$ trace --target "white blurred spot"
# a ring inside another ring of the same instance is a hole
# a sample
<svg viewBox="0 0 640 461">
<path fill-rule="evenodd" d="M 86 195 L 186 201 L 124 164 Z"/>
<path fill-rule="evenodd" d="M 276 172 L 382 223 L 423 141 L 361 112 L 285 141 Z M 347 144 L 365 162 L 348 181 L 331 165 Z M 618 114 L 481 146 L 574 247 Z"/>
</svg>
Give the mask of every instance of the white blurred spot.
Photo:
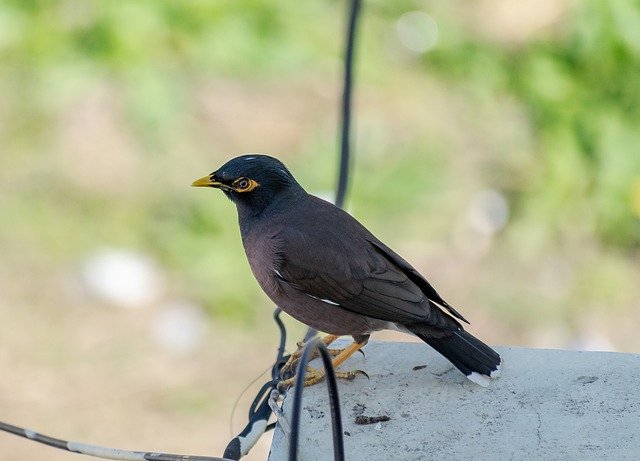
<svg viewBox="0 0 640 461">
<path fill-rule="evenodd" d="M 568 347 L 570 349 L 588 351 L 600 351 L 615 352 L 616 350 L 612 342 L 606 337 L 594 331 L 586 331 L 588 332 L 583 332 L 575 339 L 569 342 Z"/>
<path fill-rule="evenodd" d="M 198 306 L 192 303 L 184 301 L 180 301 L 167 304 L 161 307 L 154 319 L 152 325 L 153 336 L 158 345 L 171 353 L 180 354 L 188 353 L 198 347 L 202 342 L 204 335 L 204 326 L 206 323 L 206 317 L 202 309 Z"/>
<path fill-rule="evenodd" d="M 509 209 L 507 200 L 499 191 L 488 189 L 477 193 L 472 199 L 464 215 L 454 230 L 453 237 L 453 242 L 456 247 L 465 254 L 471 257 L 481 257 L 489 252 L 493 243 L 493 236 L 506 225 L 509 215 Z"/>
<path fill-rule="evenodd" d="M 396 24 L 396 31 L 399 41 L 409 50 L 417 54 L 424 54 L 436 45 L 438 38 L 438 29 L 437 24 L 427 13 L 420 11 L 412 11 L 402 15 L 398 20 Z"/>
<path fill-rule="evenodd" d="M 509 208 L 507 200 L 501 192 L 491 189 L 479 192 L 475 195 L 470 203 L 467 214 L 468 224 L 477 233 L 484 235 L 492 236 L 503 228 L 507 222 L 509 215 Z"/>
<path fill-rule="evenodd" d="M 81 277 L 84 286 L 88 294 L 100 300 L 114 305 L 118 307 L 132 308 L 150 304 L 159 298 L 160 292 L 160 277 L 156 264 L 147 256 L 137 252 L 119 249 L 107 249 L 99 251 L 87 259 L 82 268 Z"/>
<path fill-rule="evenodd" d="M 570 335 L 566 325 L 558 323 L 552 323 L 529 332 L 529 342 L 531 346 L 538 348 L 561 348 L 566 347 L 567 339 Z"/>
</svg>

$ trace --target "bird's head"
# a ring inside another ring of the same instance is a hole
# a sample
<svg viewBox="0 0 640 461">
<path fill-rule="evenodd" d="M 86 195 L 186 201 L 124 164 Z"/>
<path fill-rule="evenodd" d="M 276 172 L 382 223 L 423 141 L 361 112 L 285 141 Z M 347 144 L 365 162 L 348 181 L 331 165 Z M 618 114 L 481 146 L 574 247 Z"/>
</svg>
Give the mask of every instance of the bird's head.
<svg viewBox="0 0 640 461">
<path fill-rule="evenodd" d="M 217 188 L 223 191 L 227 197 L 237 205 L 239 211 L 253 215 L 259 214 L 275 200 L 283 195 L 303 191 L 301 187 L 282 162 L 270 156 L 258 154 L 247 154 L 232 159 L 211 174 L 192 182 L 192 187 L 210 187 Z"/>
</svg>

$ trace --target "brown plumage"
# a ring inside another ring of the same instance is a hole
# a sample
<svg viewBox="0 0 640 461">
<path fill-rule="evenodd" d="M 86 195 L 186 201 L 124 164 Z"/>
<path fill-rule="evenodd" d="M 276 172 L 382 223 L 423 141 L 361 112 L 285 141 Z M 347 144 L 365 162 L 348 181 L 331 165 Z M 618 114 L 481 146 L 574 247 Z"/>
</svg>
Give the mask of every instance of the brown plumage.
<svg viewBox="0 0 640 461">
<path fill-rule="evenodd" d="M 306 193 L 282 163 L 271 157 L 257 154 L 235 157 L 209 176 L 195 182 L 194 186 L 206 186 L 220 188 L 237 206 L 242 241 L 252 271 L 265 293 L 286 312 L 298 320 L 318 330 L 335 335 L 351 335 L 357 343 L 365 344 L 373 330 L 395 329 L 416 335 L 440 352 L 468 377 L 478 384 L 487 385 L 490 377 L 498 377 L 502 362 L 498 354 L 463 329 L 464 317 L 439 296 L 431 284 L 406 261 L 385 245 L 348 213 L 328 202 Z"/>
</svg>

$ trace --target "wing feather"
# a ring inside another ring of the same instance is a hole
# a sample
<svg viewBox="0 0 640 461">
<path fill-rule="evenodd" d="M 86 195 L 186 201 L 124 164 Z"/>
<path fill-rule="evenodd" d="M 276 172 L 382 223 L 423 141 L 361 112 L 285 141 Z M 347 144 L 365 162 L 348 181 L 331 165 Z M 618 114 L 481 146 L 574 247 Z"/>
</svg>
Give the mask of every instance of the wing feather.
<svg viewBox="0 0 640 461">
<path fill-rule="evenodd" d="M 366 239 L 331 235 L 331 230 L 309 235 L 309 228 L 304 232 L 284 226 L 279 232 L 278 238 L 282 243 L 278 252 L 277 270 L 281 275 L 282 283 L 286 283 L 307 295 L 335 303 L 337 307 L 370 317 L 401 324 L 424 323 L 442 328 L 459 329 L 460 324 L 433 303 L 421 284 L 417 284 L 411 273 L 407 274 L 407 269 L 381 253 L 380 248 Z M 448 306 L 436 293 L 437 299 L 432 299 L 439 305 Z M 320 250 L 311 252 L 312 247 Z"/>
</svg>

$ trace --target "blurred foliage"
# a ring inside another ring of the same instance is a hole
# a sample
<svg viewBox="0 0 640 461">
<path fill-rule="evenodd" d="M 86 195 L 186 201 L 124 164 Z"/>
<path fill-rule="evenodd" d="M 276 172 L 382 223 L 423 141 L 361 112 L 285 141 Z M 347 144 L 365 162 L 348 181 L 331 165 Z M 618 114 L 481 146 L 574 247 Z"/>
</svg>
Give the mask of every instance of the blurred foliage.
<svg viewBox="0 0 640 461">
<path fill-rule="evenodd" d="M 591 0 L 579 3 L 563 17 L 561 26 L 515 47 L 500 47 L 463 29 L 458 29 L 456 40 L 446 41 L 424 59 L 426 70 L 436 70 L 444 76 L 464 82 L 464 87 L 471 87 L 468 97 L 492 97 L 507 94 L 515 98 L 526 110 L 535 130 L 538 154 L 529 181 L 517 185 L 522 214 L 533 223 L 543 219 L 545 228 L 557 232 L 564 219 L 595 227 L 599 236 L 610 244 L 623 247 L 639 246 L 640 240 L 639 215 L 633 209 L 635 184 L 640 174 L 640 86 L 636 77 L 640 71 L 640 3 L 636 1 L 608 2 Z"/>
<path fill-rule="evenodd" d="M 0 138 L 3 148 L 0 166 L 0 240 L 6 263 L 33 275 L 57 264 L 72 266 L 98 245 L 139 247 L 154 254 L 172 275 L 172 291 L 201 299 L 216 313 L 248 320 L 264 300 L 241 257 L 234 210 L 221 196 L 186 189 L 189 181 L 208 172 L 235 152 L 275 150 L 312 192 L 334 188 L 336 119 L 345 6 L 342 2 L 313 0 L 303 2 L 170 0 L 3 0 L 0 4 Z M 503 242 L 491 251 L 507 260 L 525 252 L 544 269 L 548 257 L 574 250 L 568 265 L 595 264 L 607 247 L 611 277 L 593 268 L 567 280 L 568 290 L 553 303 L 539 292 L 523 302 L 522 287 L 530 287 L 530 267 L 492 267 L 498 274 L 513 275 L 505 289 L 475 288 L 474 293 L 514 323 L 540 320 L 535 307 L 545 303 L 551 317 L 568 317 L 588 292 L 597 303 L 633 282 L 611 279 L 631 272 L 630 252 L 640 245 L 640 32 L 640 1 L 559 3 L 559 14 L 524 37 L 499 38 L 487 32 L 509 25 L 475 10 L 489 10 L 501 2 L 401 2 L 368 1 L 365 7 L 358 52 L 357 111 L 358 134 L 351 200 L 354 212 L 379 234 L 412 244 L 429 239 L 446 242 L 475 190 L 486 188 L 501 190 L 509 200 L 511 216 Z M 432 50 L 415 54 L 403 48 L 396 36 L 398 18 L 413 10 L 425 11 L 438 23 L 438 42 Z M 527 315 L 512 310 L 514 301 L 532 309 Z M 595 247 L 590 260 L 584 242 Z M 624 304 L 634 295 L 617 300 Z"/>
</svg>

